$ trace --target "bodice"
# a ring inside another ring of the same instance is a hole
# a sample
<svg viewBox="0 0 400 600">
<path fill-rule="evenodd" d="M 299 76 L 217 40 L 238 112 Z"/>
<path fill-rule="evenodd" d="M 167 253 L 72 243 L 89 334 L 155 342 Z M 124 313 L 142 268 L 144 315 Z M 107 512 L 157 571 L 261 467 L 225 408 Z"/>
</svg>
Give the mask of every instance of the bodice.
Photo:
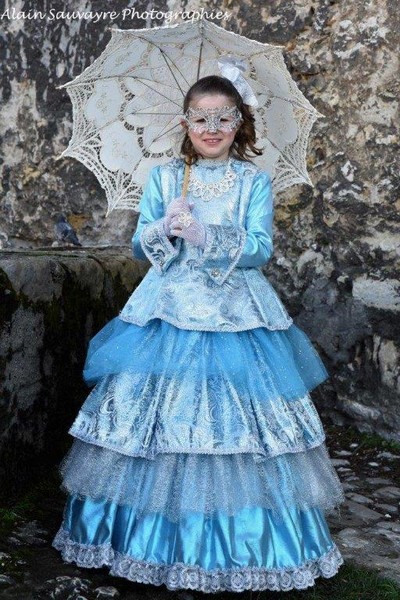
<svg viewBox="0 0 400 600">
<path fill-rule="evenodd" d="M 204 249 L 191 245 L 181 238 L 168 239 L 163 229 L 162 220 L 169 203 L 181 194 L 184 172 L 184 160 L 174 159 L 165 165 L 152 169 L 139 206 L 140 214 L 132 242 L 133 256 L 139 259 L 149 259 L 152 266 L 121 312 L 120 319 L 143 326 L 152 318 L 163 319 L 181 328 L 211 331 L 239 331 L 263 326 L 272 329 L 287 329 L 293 321 L 261 269 L 271 258 L 273 250 L 273 198 L 270 176 L 248 161 L 232 160 L 232 169 L 236 176 L 227 190 L 207 201 L 189 191 L 186 198 L 194 204 L 192 215 L 204 223 L 206 230 L 206 244 Z M 217 184 L 223 179 L 227 166 L 226 160 L 203 159 L 193 167 L 194 176 L 206 185 Z"/>
</svg>

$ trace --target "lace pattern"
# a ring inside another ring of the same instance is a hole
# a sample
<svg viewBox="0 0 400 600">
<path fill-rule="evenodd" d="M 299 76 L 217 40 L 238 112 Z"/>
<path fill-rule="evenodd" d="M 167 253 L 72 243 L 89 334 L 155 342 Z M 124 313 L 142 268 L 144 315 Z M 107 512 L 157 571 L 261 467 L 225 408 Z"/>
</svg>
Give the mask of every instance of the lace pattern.
<svg viewBox="0 0 400 600">
<path fill-rule="evenodd" d="M 143 228 L 140 239 L 143 251 L 154 267 L 158 274 L 163 273 L 169 266 L 173 259 L 177 257 L 179 253 L 177 249 L 175 248 L 166 235 L 163 226 L 163 219 L 158 220 L 148 224 Z"/>
<path fill-rule="evenodd" d="M 280 395 L 268 403 L 260 394 L 252 396 L 251 390 L 238 393 L 230 381 L 224 381 L 217 377 L 207 378 L 207 386 L 188 377 L 186 381 L 157 374 L 126 373 L 105 378 L 97 384 L 85 401 L 69 431 L 70 434 L 84 441 L 114 450 L 126 455 L 153 458 L 160 453 L 192 453 L 215 454 L 255 453 L 257 460 L 289 452 L 300 452 L 319 445 L 325 438 L 321 421 L 309 394 L 299 399 L 288 402 Z M 272 393 L 266 389 L 265 399 Z M 222 410 L 220 398 L 224 398 L 224 405 Z M 194 398 L 195 402 L 188 402 L 188 398 Z"/>
<path fill-rule="evenodd" d="M 232 188 L 237 177 L 237 174 L 231 169 L 231 158 L 227 163 L 227 169 L 225 175 L 218 181 L 207 184 L 197 178 L 195 174 L 195 167 L 192 167 L 190 175 L 190 179 L 188 189 L 196 198 L 198 197 L 205 201 L 210 201 L 221 196 Z"/>
<path fill-rule="evenodd" d="M 131 581 L 155 585 L 165 585 L 169 590 L 186 589 L 198 590 L 207 593 L 216 593 L 224 591 L 241 592 L 247 590 L 254 590 L 289 591 L 293 589 L 303 590 L 314 585 L 315 579 L 320 576 L 327 578 L 334 576 L 344 561 L 335 543 L 328 552 L 317 559 L 308 561 L 298 568 L 282 569 L 269 569 L 258 567 L 246 567 L 231 569 L 215 569 L 208 571 L 198 566 L 190 566 L 183 563 L 175 563 L 171 565 L 151 563 L 146 561 L 137 560 L 129 556 L 114 551 L 111 545 L 87 545 L 73 542 L 66 531 L 60 528 L 53 542 L 53 546 L 62 553 L 63 559 L 67 562 L 75 562 L 78 566 L 86 568 L 99 568 L 103 566 L 110 567 L 110 575 L 123 577 Z"/>
<path fill-rule="evenodd" d="M 236 227 L 232 224 L 222 225 L 208 224 L 206 227 L 206 242 L 202 258 L 207 273 L 211 279 L 221 285 L 228 277 L 237 263 L 240 257 L 246 241 L 246 229 Z"/>
<path fill-rule="evenodd" d="M 218 58 L 223 54 L 233 54 L 249 63 L 249 71 L 256 76 L 261 93 L 258 97 L 259 106 L 255 112 L 256 130 L 265 143 L 265 150 L 262 156 L 254 157 L 254 162 L 273 175 L 274 194 L 296 183 L 311 183 L 306 166 L 307 145 L 310 131 L 318 115 L 291 77 L 284 60 L 281 48 L 242 38 L 204 19 L 193 22 L 188 21 L 166 31 L 165 27 L 124 31 L 111 29 L 111 38 L 102 54 L 72 82 L 64 84 L 71 98 L 74 110 L 73 135 L 69 146 L 61 155 L 75 157 L 92 170 L 106 192 L 109 209 L 137 209 L 142 190 L 139 175 L 149 170 L 155 163 L 162 164 L 170 160 L 173 150 L 180 146 L 182 135 L 180 126 L 181 112 L 175 100 L 182 97 L 176 86 L 177 79 L 193 84 L 195 73 L 192 60 L 188 60 L 187 49 L 199 45 L 193 41 L 206 35 L 207 57 L 203 55 L 205 74 L 218 73 Z M 140 55 L 140 64 L 153 66 L 151 72 L 152 86 L 143 85 L 135 75 Z M 156 91 L 160 92 L 159 101 L 162 109 L 152 115 L 142 114 L 153 104 Z M 142 126 L 151 126 L 151 137 L 156 142 L 145 146 Z M 270 122 L 274 123 L 272 143 L 268 140 Z M 156 46 L 163 48 L 164 54 L 157 57 Z M 115 101 L 113 105 L 104 100 L 112 94 Z M 276 90 L 286 99 L 282 102 L 275 96 Z M 174 57 L 173 61 L 165 61 L 162 56 Z M 138 178 L 132 178 L 133 171 L 138 174 Z M 93 123 L 99 125 L 94 132 Z M 260 54 L 264 49 L 265 57 Z"/>
</svg>

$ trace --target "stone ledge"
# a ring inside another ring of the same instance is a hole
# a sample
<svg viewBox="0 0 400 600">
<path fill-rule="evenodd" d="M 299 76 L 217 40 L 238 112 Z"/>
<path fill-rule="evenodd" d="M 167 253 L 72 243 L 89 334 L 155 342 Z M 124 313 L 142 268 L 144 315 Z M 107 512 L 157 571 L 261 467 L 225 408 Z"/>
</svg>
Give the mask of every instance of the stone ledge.
<svg viewBox="0 0 400 600">
<path fill-rule="evenodd" d="M 0 481 L 3 495 L 22 491 L 31 481 L 40 476 L 44 469 L 53 467 L 62 456 L 72 440 L 66 433 L 88 391 L 82 379 L 82 370 L 89 340 L 106 322 L 117 315 L 134 289 L 140 282 L 149 267 L 147 263 L 133 259 L 128 248 L 94 248 L 66 250 L 49 248 L 34 250 L 0 251 Z"/>
</svg>

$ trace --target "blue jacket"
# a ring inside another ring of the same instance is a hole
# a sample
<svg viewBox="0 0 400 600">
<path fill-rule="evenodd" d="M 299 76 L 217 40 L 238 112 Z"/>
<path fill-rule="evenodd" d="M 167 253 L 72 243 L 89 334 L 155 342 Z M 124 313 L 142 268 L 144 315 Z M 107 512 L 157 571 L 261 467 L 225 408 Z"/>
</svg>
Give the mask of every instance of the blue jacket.
<svg viewBox="0 0 400 600">
<path fill-rule="evenodd" d="M 238 331 L 261 327 L 272 329 L 287 329 L 293 322 L 275 291 L 261 270 L 273 254 L 273 195 L 270 176 L 247 161 L 233 160 L 232 167 L 237 175 L 233 188 L 208 202 L 188 192 L 187 199 L 195 203 L 192 214 L 204 223 L 206 230 L 206 244 L 204 249 L 192 245 L 178 237 L 172 241 L 165 235 L 161 220 L 169 203 L 181 194 L 183 181 L 184 163 L 182 159 L 174 159 L 168 163 L 152 169 L 139 205 L 140 214 L 132 242 L 133 257 L 143 260 L 148 259 L 152 266 L 119 315 L 124 321 L 144 325 L 151 319 L 160 318 L 184 329 L 211 331 Z M 207 183 L 216 182 L 222 178 L 226 170 L 226 161 L 203 158 L 195 168 L 196 177 Z"/>
</svg>

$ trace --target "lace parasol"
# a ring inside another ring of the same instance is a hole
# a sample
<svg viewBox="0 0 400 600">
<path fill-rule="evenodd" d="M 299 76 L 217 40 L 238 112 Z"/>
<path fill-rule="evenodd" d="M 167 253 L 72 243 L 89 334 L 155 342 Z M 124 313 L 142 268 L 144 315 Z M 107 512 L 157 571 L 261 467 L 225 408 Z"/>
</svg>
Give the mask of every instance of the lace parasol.
<svg viewBox="0 0 400 600">
<path fill-rule="evenodd" d="M 253 108 L 257 134 L 257 145 L 265 150 L 262 156 L 254 158 L 254 162 L 271 175 L 274 194 L 295 184 L 312 184 L 306 169 L 306 153 L 309 134 L 316 119 L 322 115 L 310 104 L 291 77 L 283 59 L 282 47 L 258 42 L 228 31 L 208 21 L 202 20 L 167 27 L 130 30 L 111 29 L 111 39 L 101 55 L 75 79 L 59 87 L 66 88 L 73 104 L 73 133 L 68 146 L 58 158 L 70 156 L 79 160 L 94 173 L 106 193 L 108 204 L 107 214 L 114 209 L 130 209 L 137 210 L 143 187 L 151 167 L 165 163 L 178 154 L 182 133 L 180 124 L 184 96 L 189 88 L 198 78 L 219 73 L 218 59 L 231 56 L 249 66 L 244 75 L 259 104 Z"/>
</svg>

